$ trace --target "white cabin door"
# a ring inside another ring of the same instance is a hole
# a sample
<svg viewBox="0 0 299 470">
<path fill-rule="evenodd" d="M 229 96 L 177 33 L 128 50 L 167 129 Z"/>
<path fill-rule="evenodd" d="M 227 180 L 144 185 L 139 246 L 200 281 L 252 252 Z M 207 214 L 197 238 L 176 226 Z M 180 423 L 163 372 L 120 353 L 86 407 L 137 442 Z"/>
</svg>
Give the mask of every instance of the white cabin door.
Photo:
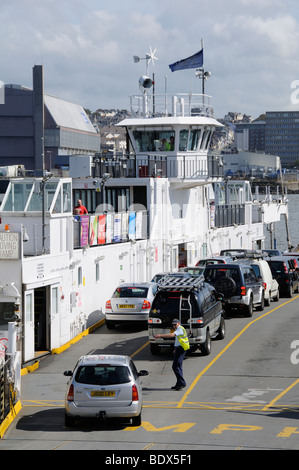
<svg viewBox="0 0 299 470">
<path fill-rule="evenodd" d="M 30 360 L 34 358 L 35 349 L 34 324 L 34 290 L 29 290 L 24 292 L 24 336 L 23 343 L 24 357 L 24 361 Z"/>
<path fill-rule="evenodd" d="M 50 286 L 50 350 L 51 350 L 60 346 L 60 329 L 59 306 L 59 284 L 55 284 Z"/>
</svg>

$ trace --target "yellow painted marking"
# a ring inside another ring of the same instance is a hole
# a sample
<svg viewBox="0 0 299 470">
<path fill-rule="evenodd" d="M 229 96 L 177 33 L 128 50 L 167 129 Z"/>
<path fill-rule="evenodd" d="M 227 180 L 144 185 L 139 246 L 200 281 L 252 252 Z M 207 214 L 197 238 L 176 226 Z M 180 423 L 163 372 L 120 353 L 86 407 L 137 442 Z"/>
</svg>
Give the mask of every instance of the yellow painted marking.
<svg viewBox="0 0 299 470">
<path fill-rule="evenodd" d="M 142 449 L 143 450 L 147 450 L 153 447 L 156 443 L 151 443 L 149 444 Z"/>
<path fill-rule="evenodd" d="M 267 405 L 263 408 L 263 411 L 268 411 L 269 408 L 273 407 L 274 404 L 283 396 L 290 391 L 293 387 L 299 383 L 299 379 L 298 379 L 294 382 L 288 387 L 283 391 Z"/>
<path fill-rule="evenodd" d="M 174 425 L 167 426 L 159 428 L 157 428 L 150 423 L 145 421 L 146 422 L 142 422 L 141 426 L 137 427 L 126 427 L 125 430 L 128 431 L 134 431 L 139 428 L 142 427 L 147 431 L 152 432 L 159 432 L 172 429 L 175 430 L 172 432 L 185 432 L 195 425 L 197 423 L 181 423 Z"/>
<path fill-rule="evenodd" d="M 289 437 L 293 434 L 299 434 L 299 431 L 296 430 L 299 428 L 295 427 L 285 427 L 282 432 L 281 432 L 276 436 L 279 437 Z"/>
<path fill-rule="evenodd" d="M 210 434 L 222 434 L 224 430 L 225 432 L 226 430 L 230 431 L 245 431 L 247 432 L 262 430 L 263 428 L 259 426 L 242 425 L 238 424 L 219 424 L 215 429 L 210 432 Z"/>
<path fill-rule="evenodd" d="M 20 411 L 22 407 L 21 403 L 19 400 L 12 408 L 11 410 L 2 422 L 1 421 L 0 428 L 0 438 L 1 440 L 6 431 L 17 415 Z"/>
<path fill-rule="evenodd" d="M 213 402 L 214 403 L 204 402 L 185 402 L 183 410 L 211 410 L 244 411 L 253 411 L 260 412 L 264 411 L 264 404 L 256 403 L 234 403 L 230 404 Z M 45 401 L 35 400 L 22 400 L 22 407 L 64 407 L 64 400 L 49 400 Z M 145 401 L 143 404 L 143 408 L 156 409 L 177 409 L 178 402 Z M 296 406 L 295 408 L 289 405 L 277 405 L 271 404 L 271 410 L 267 409 L 268 412 L 275 412 L 280 411 L 296 413 L 299 412 L 299 410 Z"/>
<path fill-rule="evenodd" d="M 129 356 L 132 358 L 147 346 L 150 342 L 149 341 L 147 342 L 143 345 L 131 355 Z"/>
<path fill-rule="evenodd" d="M 191 385 L 185 393 L 182 398 L 178 404 L 177 408 L 182 408 L 184 403 L 191 392 L 197 384 L 200 379 L 212 366 L 219 358 L 223 356 L 223 355 L 242 335 L 250 326 L 264 318 L 270 314 L 291 302 L 299 298 L 299 295 L 280 305 L 266 313 L 260 316 L 249 323 L 235 336 L 217 356 L 208 364 L 194 380 Z"/>
</svg>

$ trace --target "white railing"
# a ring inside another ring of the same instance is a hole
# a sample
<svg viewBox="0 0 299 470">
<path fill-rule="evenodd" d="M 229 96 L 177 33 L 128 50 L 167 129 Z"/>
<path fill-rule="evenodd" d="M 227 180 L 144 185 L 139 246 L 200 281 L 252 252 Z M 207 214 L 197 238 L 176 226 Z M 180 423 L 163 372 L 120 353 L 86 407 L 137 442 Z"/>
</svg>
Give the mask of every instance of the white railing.
<svg viewBox="0 0 299 470">
<path fill-rule="evenodd" d="M 204 116 L 213 117 L 213 109 L 211 105 L 211 96 L 193 93 L 165 94 L 151 94 L 147 92 L 143 95 L 134 95 L 130 96 L 130 112 L 133 117 L 157 117 L 174 116 L 178 117 L 187 116 Z"/>
</svg>

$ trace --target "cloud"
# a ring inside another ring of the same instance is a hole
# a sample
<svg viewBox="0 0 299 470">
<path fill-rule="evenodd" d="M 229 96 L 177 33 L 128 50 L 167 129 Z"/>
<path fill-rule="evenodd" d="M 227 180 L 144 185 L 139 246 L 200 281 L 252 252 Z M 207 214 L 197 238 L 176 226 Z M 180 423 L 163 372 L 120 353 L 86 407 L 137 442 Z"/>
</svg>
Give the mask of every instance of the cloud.
<svg viewBox="0 0 299 470">
<path fill-rule="evenodd" d="M 206 84 L 206 92 L 212 95 L 218 118 L 232 110 L 257 115 L 271 108 L 286 109 L 290 103 L 290 83 L 299 78 L 297 71 L 297 62 L 299 42 L 298 9 L 292 0 L 213 0 L 197 2 L 193 0 L 166 0 L 152 0 L 148 2 L 114 0 L 110 3 L 76 0 L 12 0 L 0 3 L 0 52 L 1 60 L 0 79 L 6 83 L 19 83 L 32 87 L 32 67 L 37 64 L 44 65 L 45 92 L 82 104 L 92 110 L 102 107 L 128 107 L 128 94 L 139 94 L 138 79 L 145 71 L 144 61 L 134 65 L 132 55 L 145 56 L 150 47 L 157 49 L 155 67 L 156 92 L 163 93 L 166 75 L 169 92 L 187 92 L 191 89 L 200 93 L 201 84 L 192 71 L 171 72 L 167 65 L 198 52 L 203 37 L 205 66 L 213 74 Z"/>
</svg>

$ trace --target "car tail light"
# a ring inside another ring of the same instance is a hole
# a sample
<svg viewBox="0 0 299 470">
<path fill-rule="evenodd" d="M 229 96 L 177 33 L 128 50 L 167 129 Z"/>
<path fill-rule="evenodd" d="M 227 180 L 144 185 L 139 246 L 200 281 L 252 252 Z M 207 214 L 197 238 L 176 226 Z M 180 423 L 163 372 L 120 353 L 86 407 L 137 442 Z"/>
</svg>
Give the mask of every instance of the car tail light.
<svg viewBox="0 0 299 470">
<path fill-rule="evenodd" d="M 267 288 L 267 283 L 263 282 L 264 289 L 266 290 Z"/>
<path fill-rule="evenodd" d="M 159 318 L 157 318 L 149 317 L 148 319 L 148 323 L 151 324 L 161 324 L 162 322 L 163 321 Z"/>
<path fill-rule="evenodd" d="M 149 309 L 151 305 L 149 301 L 148 300 L 144 300 L 143 302 L 142 309 Z"/>
<path fill-rule="evenodd" d="M 135 402 L 133 401 L 138 401 L 139 399 L 138 394 L 138 390 L 136 385 L 134 384 L 132 387 L 132 401 Z"/>
<path fill-rule="evenodd" d="M 71 402 L 74 401 L 74 386 L 72 383 L 69 388 L 68 394 L 67 397 L 67 401 Z"/>
<path fill-rule="evenodd" d="M 109 299 L 106 303 L 106 309 L 111 309 L 111 302 Z"/>
<path fill-rule="evenodd" d="M 245 286 L 241 286 L 241 296 L 245 296 L 246 294 L 246 287 Z"/>
<path fill-rule="evenodd" d="M 283 263 L 284 271 L 286 273 L 288 273 L 288 269 L 285 263 Z"/>
<path fill-rule="evenodd" d="M 192 318 L 187 320 L 187 323 L 196 324 L 203 324 L 203 319 L 202 317 L 198 317 L 196 318 Z"/>
</svg>

